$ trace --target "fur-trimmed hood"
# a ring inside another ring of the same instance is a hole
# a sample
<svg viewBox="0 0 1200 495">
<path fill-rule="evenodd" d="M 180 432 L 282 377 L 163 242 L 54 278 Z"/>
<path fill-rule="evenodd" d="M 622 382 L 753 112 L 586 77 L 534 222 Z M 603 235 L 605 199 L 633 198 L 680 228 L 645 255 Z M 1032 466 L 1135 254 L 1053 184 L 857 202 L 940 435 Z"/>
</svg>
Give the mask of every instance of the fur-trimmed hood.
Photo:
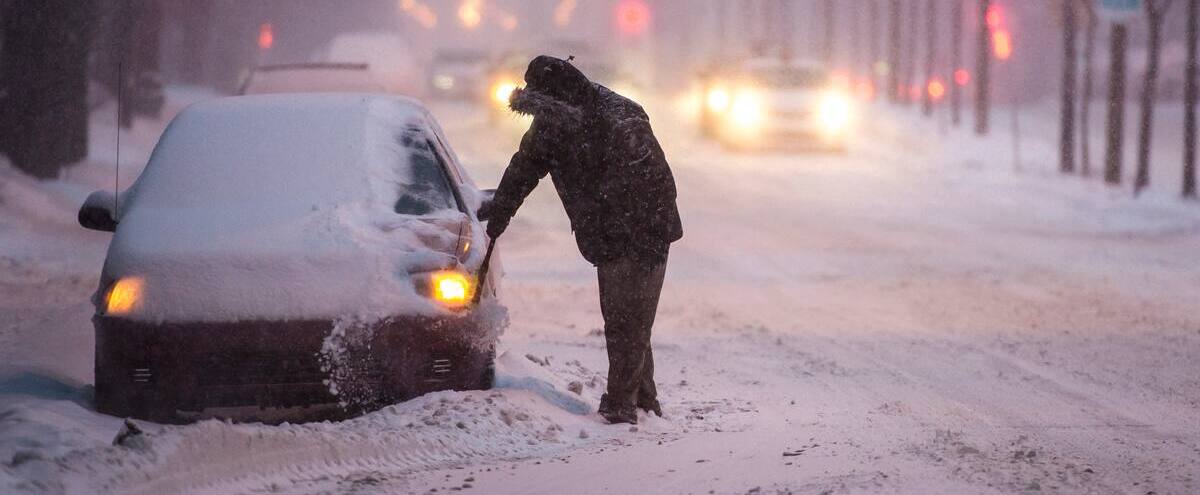
<svg viewBox="0 0 1200 495">
<path fill-rule="evenodd" d="M 542 117 L 554 122 L 558 127 L 569 129 L 578 129 L 583 126 L 584 110 L 577 106 L 559 100 L 543 92 L 527 88 L 518 88 L 510 95 L 509 106 L 512 111 L 521 114 L 536 117 Z"/>
</svg>

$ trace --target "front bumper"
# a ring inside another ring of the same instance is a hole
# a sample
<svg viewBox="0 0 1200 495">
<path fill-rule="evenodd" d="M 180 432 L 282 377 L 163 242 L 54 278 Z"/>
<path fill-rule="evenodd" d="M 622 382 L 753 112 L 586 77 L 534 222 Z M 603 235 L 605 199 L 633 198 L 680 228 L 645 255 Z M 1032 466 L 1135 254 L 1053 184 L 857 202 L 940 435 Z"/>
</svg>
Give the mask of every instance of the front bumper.
<svg viewBox="0 0 1200 495">
<path fill-rule="evenodd" d="M 845 145 L 847 131 L 843 129 L 831 131 L 822 126 L 815 118 L 786 118 L 772 117 L 754 127 L 740 128 L 728 123 L 720 139 L 727 145 L 744 148 L 839 148 Z"/>
<path fill-rule="evenodd" d="M 438 390 L 488 388 L 494 346 L 493 331 L 471 316 L 438 318 L 422 317 L 394 318 L 349 330 L 349 345 L 331 348 L 326 345 L 335 323 L 323 321 L 152 324 L 100 316 L 94 318 L 96 334 L 96 407 L 103 413 L 167 422 L 216 417 L 274 422 L 334 419 Z"/>
</svg>

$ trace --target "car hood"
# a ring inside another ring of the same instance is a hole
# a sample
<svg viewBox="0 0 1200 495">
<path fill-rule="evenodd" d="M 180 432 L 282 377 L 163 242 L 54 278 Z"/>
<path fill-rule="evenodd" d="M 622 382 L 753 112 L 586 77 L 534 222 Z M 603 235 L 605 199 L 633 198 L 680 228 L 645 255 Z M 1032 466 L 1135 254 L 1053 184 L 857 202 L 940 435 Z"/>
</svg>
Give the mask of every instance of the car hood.
<svg viewBox="0 0 1200 495">
<path fill-rule="evenodd" d="M 356 318 L 374 319 L 406 314 L 435 314 L 443 310 L 416 292 L 411 274 L 459 266 L 469 269 L 480 261 L 467 256 L 478 232 L 471 231 L 469 218 L 460 212 L 445 210 L 424 216 L 372 215 L 349 207 L 314 211 L 284 223 L 271 224 L 225 217 L 219 221 L 179 224 L 177 218 L 199 218 L 203 216 L 168 210 L 132 211 L 122 219 L 109 249 L 97 301 L 117 279 L 138 279 L 142 290 L 136 308 L 125 317 L 135 320 L 180 322 Z"/>
</svg>

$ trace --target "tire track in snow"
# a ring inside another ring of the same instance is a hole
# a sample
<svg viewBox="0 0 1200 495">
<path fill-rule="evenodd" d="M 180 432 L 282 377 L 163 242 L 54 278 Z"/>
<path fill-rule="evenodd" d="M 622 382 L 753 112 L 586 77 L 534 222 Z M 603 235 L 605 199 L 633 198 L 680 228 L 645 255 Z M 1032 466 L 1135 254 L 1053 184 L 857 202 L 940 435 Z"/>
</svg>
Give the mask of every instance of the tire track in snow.
<svg viewBox="0 0 1200 495">
<path fill-rule="evenodd" d="M 565 449 L 590 441 L 604 440 L 602 435 L 589 435 L 591 440 L 578 439 L 577 430 L 595 425 L 593 420 L 548 406 L 540 397 L 529 391 L 509 390 L 501 392 L 445 392 L 432 394 L 344 422 L 270 426 L 207 421 L 187 426 L 167 426 L 120 446 L 75 451 L 53 460 L 31 462 L 29 474 L 53 470 L 55 481 L 46 485 L 46 492 L 155 494 L 166 493 L 232 493 L 282 489 L 322 478 L 338 478 L 371 471 L 398 474 L 420 469 L 455 466 L 476 459 L 519 459 Z"/>
</svg>

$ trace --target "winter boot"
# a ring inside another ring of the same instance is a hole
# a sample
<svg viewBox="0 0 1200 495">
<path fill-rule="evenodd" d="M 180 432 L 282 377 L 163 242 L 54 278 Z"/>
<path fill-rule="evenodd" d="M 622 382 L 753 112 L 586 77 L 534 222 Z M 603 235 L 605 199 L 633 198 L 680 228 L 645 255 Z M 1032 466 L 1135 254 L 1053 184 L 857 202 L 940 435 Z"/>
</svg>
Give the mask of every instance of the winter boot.
<svg viewBox="0 0 1200 495">
<path fill-rule="evenodd" d="M 637 409 L 631 405 L 617 404 L 609 400 L 609 395 L 605 394 L 601 396 L 601 402 L 597 412 L 611 424 L 627 423 L 637 425 Z"/>
<path fill-rule="evenodd" d="M 648 399 L 639 397 L 637 405 L 638 408 L 654 414 L 659 417 L 663 417 L 663 413 L 659 401 L 656 399 Z"/>
</svg>

